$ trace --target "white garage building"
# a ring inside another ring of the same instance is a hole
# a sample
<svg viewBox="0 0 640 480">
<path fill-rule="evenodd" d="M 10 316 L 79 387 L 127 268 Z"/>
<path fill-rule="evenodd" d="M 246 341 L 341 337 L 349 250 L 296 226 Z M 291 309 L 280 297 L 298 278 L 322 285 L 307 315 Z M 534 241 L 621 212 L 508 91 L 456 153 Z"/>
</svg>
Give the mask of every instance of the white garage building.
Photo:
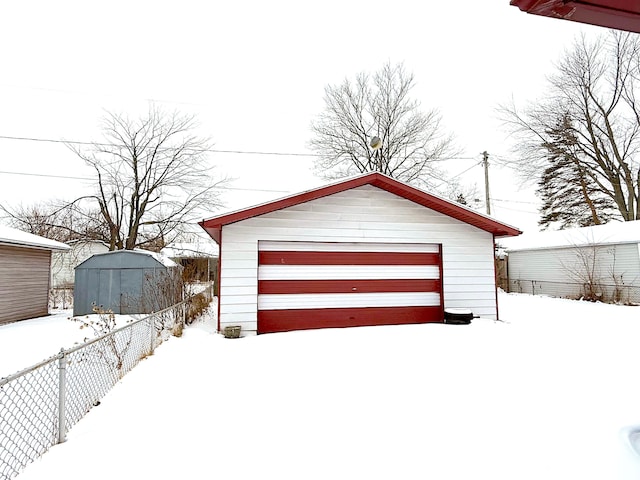
<svg viewBox="0 0 640 480">
<path fill-rule="evenodd" d="M 371 173 L 267 203 L 205 220 L 199 223 L 220 246 L 219 278 L 220 282 L 219 311 L 219 330 L 229 326 L 240 326 L 244 335 L 304 329 L 369 325 L 442 322 L 445 308 L 470 308 L 474 314 L 490 318 L 498 317 L 494 256 L 495 237 L 519 235 L 520 231 L 486 216 L 378 173 Z"/>
</svg>

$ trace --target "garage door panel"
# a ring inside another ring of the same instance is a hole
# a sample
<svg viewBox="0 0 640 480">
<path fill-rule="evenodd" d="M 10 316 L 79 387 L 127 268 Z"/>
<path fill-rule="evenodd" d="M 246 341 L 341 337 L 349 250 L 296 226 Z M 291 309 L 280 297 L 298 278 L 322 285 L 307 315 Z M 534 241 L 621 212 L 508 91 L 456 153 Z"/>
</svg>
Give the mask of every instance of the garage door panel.
<svg viewBox="0 0 640 480">
<path fill-rule="evenodd" d="M 436 322 L 443 322 L 441 246 L 432 244 L 384 244 L 321 242 L 283 242 L 259 242 L 258 291 L 258 333 L 285 331 L 301 329 Z"/>
<path fill-rule="evenodd" d="M 420 307 L 354 308 L 337 308 L 286 310 L 258 310 L 258 333 L 269 333 L 324 328 L 338 328 L 358 326 L 397 325 L 405 324 L 432 323 L 442 322 L 442 309 L 438 306 L 424 306 Z"/>
<path fill-rule="evenodd" d="M 363 243 L 341 242 L 323 242 L 259 241 L 259 251 L 300 251 L 323 252 L 405 252 L 439 253 L 440 249 L 438 244 L 387 243 Z"/>
<path fill-rule="evenodd" d="M 352 293 L 397 292 L 412 292 L 431 291 L 440 292 L 442 283 L 437 279 L 378 279 L 340 280 L 332 279 L 330 280 L 258 280 L 258 291 L 262 294 L 289 294 L 294 293 L 298 294 L 319 293 Z"/>
<path fill-rule="evenodd" d="M 429 265 L 424 266 L 418 265 L 391 266 L 381 265 L 314 265 L 310 266 L 272 265 L 260 265 L 258 273 L 258 280 L 305 280 L 342 279 L 438 279 L 440 275 L 439 266 Z"/>
<path fill-rule="evenodd" d="M 295 294 L 263 295 L 258 296 L 258 309 L 274 310 L 328 308 L 347 308 L 409 306 L 438 306 L 440 302 L 440 295 L 436 292 L 407 292 L 391 293 L 361 293 L 355 294 L 351 293 L 339 294 L 334 293 L 301 295 Z"/>
<path fill-rule="evenodd" d="M 439 253 L 400 252 L 326 252 L 318 251 L 314 252 L 300 251 L 259 251 L 259 264 L 264 265 L 435 265 L 439 265 Z"/>
</svg>

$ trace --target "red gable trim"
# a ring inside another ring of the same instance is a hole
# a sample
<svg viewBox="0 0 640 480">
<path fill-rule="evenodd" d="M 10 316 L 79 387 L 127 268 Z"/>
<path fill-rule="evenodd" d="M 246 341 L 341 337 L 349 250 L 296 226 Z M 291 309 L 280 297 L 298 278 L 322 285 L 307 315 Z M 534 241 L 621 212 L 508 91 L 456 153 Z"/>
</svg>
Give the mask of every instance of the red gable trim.
<svg viewBox="0 0 640 480">
<path fill-rule="evenodd" d="M 198 224 L 219 244 L 222 226 L 238 222 L 243 220 L 314 200 L 365 185 L 371 185 L 476 227 L 491 233 L 495 236 L 516 236 L 523 233 L 517 229 L 471 210 L 398 181 L 380 173 L 374 172 L 304 192 L 267 203 L 204 220 Z"/>
<path fill-rule="evenodd" d="M 633 32 L 640 33 L 640 0 L 515 0 L 511 0 L 510 4 L 517 7 L 522 11 L 533 14 L 611 28 Z"/>
</svg>

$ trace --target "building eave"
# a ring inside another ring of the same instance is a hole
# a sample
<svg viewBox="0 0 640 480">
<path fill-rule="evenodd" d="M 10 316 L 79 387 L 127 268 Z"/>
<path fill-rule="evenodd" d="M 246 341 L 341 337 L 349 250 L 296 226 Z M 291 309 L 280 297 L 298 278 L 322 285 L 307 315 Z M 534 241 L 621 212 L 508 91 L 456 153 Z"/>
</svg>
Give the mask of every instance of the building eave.
<svg viewBox="0 0 640 480">
<path fill-rule="evenodd" d="M 458 204 L 398 181 L 380 173 L 374 172 L 351 178 L 338 182 L 251 207 L 203 220 L 199 224 L 209 235 L 213 239 L 220 245 L 222 227 L 230 224 L 290 207 L 328 196 L 365 185 L 371 185 L 456 219 L 490 233 L 496 237 L 515 236 L 522 234 L 520 230 Z"/>
</svg>

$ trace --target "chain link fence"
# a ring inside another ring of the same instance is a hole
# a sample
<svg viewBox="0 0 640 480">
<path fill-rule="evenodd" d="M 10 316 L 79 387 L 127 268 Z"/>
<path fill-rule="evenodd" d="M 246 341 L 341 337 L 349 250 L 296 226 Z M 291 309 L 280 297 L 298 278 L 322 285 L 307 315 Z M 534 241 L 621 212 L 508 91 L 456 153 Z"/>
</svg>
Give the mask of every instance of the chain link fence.
<svg viewBox="0 0 640 480">
<path fill-rule="evenodd" d="M 118 381 L 144 358 L 154 352 L 155 348 L 172 335 L 180 335 L 184 324 L 207 304 L 213 299 L 212 289 L 208 288 L 198 294 L 169 308 L 152 314 L 73 348 L 65 350 L 39 363 L 0 380 L 0 480 L 8 480 L 18 475 L 20 471 L 54 445 L 65 441 L 67 432 L 93 407 L 98 403 Z"/>
<path fill-rule="evenodd" d="M 559 282 L 524 279 L 516 279 L 510 278 L 508 291 L 513 292 L 556 297 L 576 299 L 584 298 L 590 300 L 621 304 L 640 305 L 640 286 L 632 285 L 616 285 L 600 283 L 594 284 L 571 282 Z"/>
<path fill-rule="evenodd" d="M 67 309 L 73 307 L 73 286 L 69 287 L 54 287 L 50 288 L 49 293 L 49 308 L 54 309 Z"/>
</svg>

